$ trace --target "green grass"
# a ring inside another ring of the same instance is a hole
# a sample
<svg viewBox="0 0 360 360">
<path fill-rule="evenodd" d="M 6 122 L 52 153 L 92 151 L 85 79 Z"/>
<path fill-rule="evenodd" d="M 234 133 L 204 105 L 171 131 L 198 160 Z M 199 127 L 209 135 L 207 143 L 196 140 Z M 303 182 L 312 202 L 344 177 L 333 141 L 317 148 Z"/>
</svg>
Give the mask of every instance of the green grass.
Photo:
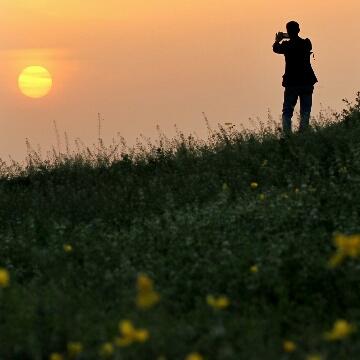
<svg viewBox="0 0 360 360">
<path fill-rule="evenodd" d="M 191 352 L 199 352 L 207 359 L 305 359 L 308 353 L 319 353 L 328 359 L 360 359 L 360 335 L 356 333 L 342 341 L 330 343 L 323 340 L 323 335 L 339 317 L 360 325 L 360 262 L 348 259 L 338 268 L 329 270 L 327 263 L 334 251 L 333 232 L 360 234 L 360 98 L 335 118 L 323 121 L 306 134 L 297 134 L 285 139 L 266 126 L 256 133 L 220 128 L 218 132 L 211 132 L 207 143 L 182 135 L 170 141 L 162 137 L 158 144 L 123 153 L 117 148 L 106 149 L 101 144 L 96 155 L 92 152 L 57 156 L 52 161 L 42 160 L 31 154 L 26 168 L 3 166 L 0 185 L 0 266 L 8 270 L 11 277 L 10 286 L 0 290 L 0 360 L 48 359 L 52 352 L 66 353 L 67 342 L 80 341 L 85 348 L 79 359 L 98 359 L 99 345 L 116 337 L 119 320 L 131 319 L 137 327 L 149 329 L 150 341 L 115 350 L 114 359 L 184 359 Z M 154 280 L 155 288 L 161 295 L 161 302 L 146 312 L 135 307 L 136 279 L 139 273 L 146 273 Z M 216 312 L 205 303 L 207 294 L 227 295 L 232 302 L 229 308 Z M 298 348 L 293 354 L 285 354 L 281 345 L 285 339 L 296 341 Z M 72 244 L 74 251 L 68 254 L 62 249 L 65 243 Z M 256 263 L 260 272 L 252 273 L 249 269 Z M 260 184 L 256 190 L 250 187 L 251 181 Z"/>
</svg>

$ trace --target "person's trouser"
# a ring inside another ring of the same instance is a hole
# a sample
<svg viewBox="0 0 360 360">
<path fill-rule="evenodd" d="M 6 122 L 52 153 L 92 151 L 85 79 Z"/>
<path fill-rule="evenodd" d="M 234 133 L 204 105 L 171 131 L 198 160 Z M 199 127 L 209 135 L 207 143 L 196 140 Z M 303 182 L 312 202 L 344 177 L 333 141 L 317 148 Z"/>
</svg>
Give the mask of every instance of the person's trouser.
<svg viewBox="0 0 360 360">
<path fill-rule="evenodd" d="M 299 131 L 305 131 L 309 126 L 310 117 L 312 105 L 312 98 L 314 86 L 292 86 L 290 87 L 285 87 L 284 97 L 283 112 L 282 119 L 283 131 L 286 133 L 290 133 L 292 130 L 292 124 L 291 120 L 293 115 L 294 109 L 297 103 L 298 98 L 300 98 L 300 122 Z"/>
</svg>

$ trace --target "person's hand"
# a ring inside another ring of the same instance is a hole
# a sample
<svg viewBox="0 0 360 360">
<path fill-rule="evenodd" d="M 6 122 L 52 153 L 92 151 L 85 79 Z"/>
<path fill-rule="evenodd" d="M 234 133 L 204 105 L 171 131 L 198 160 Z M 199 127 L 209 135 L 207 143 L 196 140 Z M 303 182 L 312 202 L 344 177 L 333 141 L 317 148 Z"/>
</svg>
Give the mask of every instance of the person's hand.
<svg viewBox="0 0 360 360">
<path fill-rule="evenodd" d="M 275 38 L 275 42 L 280 42 L 284 39 L 283 34 L 282 32 L 278 32 L 277 34 L 276 32 Z"/>
</svg>

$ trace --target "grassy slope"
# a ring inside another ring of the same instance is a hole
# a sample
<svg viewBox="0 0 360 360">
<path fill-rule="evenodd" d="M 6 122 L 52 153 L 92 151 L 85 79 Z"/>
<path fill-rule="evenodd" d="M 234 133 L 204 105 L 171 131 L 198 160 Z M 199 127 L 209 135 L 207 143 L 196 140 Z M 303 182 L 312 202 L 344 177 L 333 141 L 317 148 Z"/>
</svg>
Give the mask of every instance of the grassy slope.
<svg viewBox="0 0 360 360">
<path fill-rule="evenodd" d="M 116 359 L 154 359 L 163 354 L 169 359 L 183 359 L 190 351 L 199 351 L 208 359 L 289 359 L 282 351 L 282 341 L 287 338 L 296 341 L 299 347 L 291 359 L 303 359 L 307 353 L 315 351 L 326 355 L 328 359 L 355 359 L 360 357 L 360 337 L 356 334 L 342 344 L 327 344 L 322 339 L 322 334 L 338 317 L 360 323 L 359 263 L 349 260 L 337 270 L 328 270 L 326 264 L 333 251 L 332 232 L 360 233 L 360 116 L 355 110 L 341 123 L 325 125 L 316 131 L 282 140 L 269 132 L 261 135 L 221 134 L 215 146 L 179 145 L 176 154 L 160 149 L 136 160 L 126 158 L 111 165 L 91 167 L 86 161 L 66 161 L 52 169 L 29 169 L 28 175 L 0 181 L 0 264 L 11 272 L 11 286 L 0 293 L 0 359 L 46 359 L 52 351 L 64 352 L 67 341 L 82 341 L 85 349 L 82 359 L 96 359 L 98 345 L 114 338 L 119 320 L 129 318 L 152 333 L 149 343 L 119 350 Z M 163 301 L 148 313 L 137 310 L 134 305 L 136 275 L 143 271 L 153 278 Z M 205 298 L 209 294 L 227 294 L 232 302 L 229 309 L 216 313 L 206 305 Z M 70 254 L 63 252 L 63 243 L 71 243 L 75 250 Z M 260 268 L 257 274 L 250 273 L 249 268 L 255 264 Z M 252 181 L 260 183 L 257 190 L 249 188 Z"/>
</svg>

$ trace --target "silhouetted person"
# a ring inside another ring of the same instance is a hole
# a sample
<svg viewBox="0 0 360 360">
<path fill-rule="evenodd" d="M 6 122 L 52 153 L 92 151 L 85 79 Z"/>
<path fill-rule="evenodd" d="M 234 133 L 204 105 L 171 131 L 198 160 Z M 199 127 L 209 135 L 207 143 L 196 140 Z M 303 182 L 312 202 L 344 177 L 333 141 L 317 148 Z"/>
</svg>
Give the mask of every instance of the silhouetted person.
<svg viewBox="0 0 360 360">
<path fill-rule="evenodd" d="M 273 51 L 278 54 L 282 54 L 285 56 L 286 66 L 282 84 L 285 88 L 282 121 L 283 130 L 286 134 L 291 132 L 291 121 L 298 97 L 300 99 L 300 117 L 301 117 L 299 130 L 304 131 L 309 127 L 309 123 L 312 105 L 312 97 L 315 83 L 318 82 L 311 65 L 310 59 L 312 52 L 312 46 L 311 42 L 308 38 L 304 39 L 299 37 L 300 27 L 297 22 L 291 21 L 286 25 L 289 41 L 283 41 L 286 36 L 284 33 L 277 33 L 273 47 Z"/>
</svg>

